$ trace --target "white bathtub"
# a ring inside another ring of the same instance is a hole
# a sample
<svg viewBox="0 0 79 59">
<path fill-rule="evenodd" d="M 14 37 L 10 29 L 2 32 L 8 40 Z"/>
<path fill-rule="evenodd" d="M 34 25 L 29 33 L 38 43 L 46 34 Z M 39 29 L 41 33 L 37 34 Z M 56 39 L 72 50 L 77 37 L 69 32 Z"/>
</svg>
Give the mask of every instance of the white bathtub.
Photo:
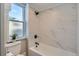
<svg viewBox="0 0 79 59">
<path fill-rule="evenodd" d="M 67 51 L 66 51 L 62 49 L 54 47 L 52 47 L 48 45 L 41 43 L 40 44 L 38 47 L 33 47 L 29 48 L 29 56 L 75 56 L 77 54 Z"/>
</svg>

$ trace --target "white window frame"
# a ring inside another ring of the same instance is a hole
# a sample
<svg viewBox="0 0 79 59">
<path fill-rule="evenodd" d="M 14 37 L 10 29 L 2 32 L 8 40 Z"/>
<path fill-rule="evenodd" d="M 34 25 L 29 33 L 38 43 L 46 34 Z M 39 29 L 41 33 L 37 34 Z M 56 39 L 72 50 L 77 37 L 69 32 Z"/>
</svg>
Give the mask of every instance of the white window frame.
<svg viewBox="0 0 79 59">
<path fill-rule="evenodd" d="M 10 21 L 23 23 L 23 37 L 25 37 L 26 33 L 26 13 L 25 15 L 26 11 L 26 4 L 24 5 L 21 3 L 15 3 L 15 5 L 22 7 L 22 11 L 23 21 L 15 20 L 8 20 Z"/>
</svg>

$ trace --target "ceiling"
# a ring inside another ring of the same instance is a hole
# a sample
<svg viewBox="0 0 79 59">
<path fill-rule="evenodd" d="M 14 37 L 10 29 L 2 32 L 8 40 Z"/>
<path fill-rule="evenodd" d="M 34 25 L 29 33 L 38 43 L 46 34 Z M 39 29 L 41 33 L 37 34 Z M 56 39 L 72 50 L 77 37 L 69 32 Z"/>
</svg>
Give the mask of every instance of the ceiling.
<svg viewBox="0 0 79 59">
<path fill-rule="evenodd" d="M 37 11 L 43 11 L 47 9 L 53 8 L 57 6 L 63 4 L 61 3 L 30 3 L 30 7 Z"/>
</svg>

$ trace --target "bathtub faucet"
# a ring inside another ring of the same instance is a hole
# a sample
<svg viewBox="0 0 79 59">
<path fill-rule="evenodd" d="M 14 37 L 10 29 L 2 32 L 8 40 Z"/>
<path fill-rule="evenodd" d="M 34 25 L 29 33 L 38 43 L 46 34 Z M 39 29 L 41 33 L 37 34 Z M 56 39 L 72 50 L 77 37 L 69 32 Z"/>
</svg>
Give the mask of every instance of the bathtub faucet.
<svg viewBox="0 0 79 59">
<path fill-rule="evenodd" d="M 39 44 L 38 42 L 35 42 L 36 46 L 37 48 Z"/>
</svg>

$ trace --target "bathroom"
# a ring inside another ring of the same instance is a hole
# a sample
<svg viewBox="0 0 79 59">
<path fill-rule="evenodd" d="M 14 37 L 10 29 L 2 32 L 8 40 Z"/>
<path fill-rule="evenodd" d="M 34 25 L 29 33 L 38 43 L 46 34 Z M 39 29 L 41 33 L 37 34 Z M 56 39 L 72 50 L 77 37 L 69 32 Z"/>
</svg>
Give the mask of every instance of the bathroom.
<svg viewBox="0 0 79 59">
<path fill-rule="evenodd" d="M 79 12 L 79 3 L 13 3 L 15 4 L 11 3 L 3 3 L 5 4 L 0 4 L 0 10 L 1 14 L 0 14 L 1 16 L 0 17 L 1 21 L 0 22 L 2 25 L 0 26 L 1 30 L 0 33 L 1 31 L 0 37 L 1 41 L 0 45 L 1 49 L 0 47 L 1 52 L 0 55 L 13 56 L 79 56 L 79 32 L 78 34 L 79 30 L 79 16 L 78 18 Z M 14 22 L 14 25 L 12 25 L 12 22 Z M 14 36 L 16 37 L 14 40 L 13 37 Z M 15 17 L 13 18 L 8 18 L 10 17 Z M 17 34 L 19 35 L 15 35 L 15 33 Z M 14 35 L 12 34 L 14 33 Z M 18 19 L 15 19 L 16 18 Z M 18 20 L 19 19 L 21 20 Z"/>
</svg>

